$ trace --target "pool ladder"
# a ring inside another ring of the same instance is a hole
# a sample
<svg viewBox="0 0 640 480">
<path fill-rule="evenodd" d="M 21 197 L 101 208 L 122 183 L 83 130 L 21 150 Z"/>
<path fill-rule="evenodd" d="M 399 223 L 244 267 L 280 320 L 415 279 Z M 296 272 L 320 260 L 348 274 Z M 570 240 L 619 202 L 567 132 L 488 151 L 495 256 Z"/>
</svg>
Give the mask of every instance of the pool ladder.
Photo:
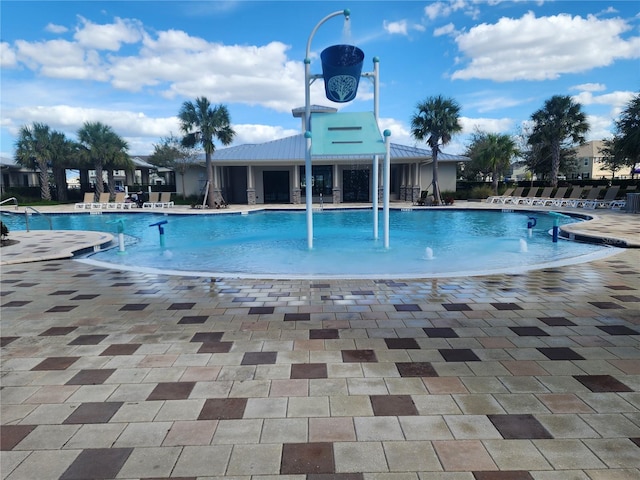
<svg viewBox="0 0 640 480">
<path fill-rule="evenodd" d="M 41 212 L 34 208 L 29 206 L 25 207 L 25 215 L 26 231 L 28 232 L 30 231 L 29 224 L 29 217 L 30 215 L 29 210 L 30 210 L 46 219 L 49 225 L 49 230 L 53 230 L 52 222 L 51 219 Z"/>
</svg>

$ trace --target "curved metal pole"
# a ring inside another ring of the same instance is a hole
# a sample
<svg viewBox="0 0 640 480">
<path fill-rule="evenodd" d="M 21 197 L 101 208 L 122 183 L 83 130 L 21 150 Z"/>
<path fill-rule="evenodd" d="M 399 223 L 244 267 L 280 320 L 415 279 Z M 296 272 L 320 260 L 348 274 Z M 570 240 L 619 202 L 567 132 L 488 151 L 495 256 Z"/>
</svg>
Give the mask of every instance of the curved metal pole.
<svg viewBox="0 0 640 480">
<path fill-rule="evenodd" d="M 327 21 L 332 18 L 343 14 L 347 20 L 350 16 L 350 12 L 347 8 L 343 10 L 331 13 L 318 22 L 318 23 L 313 29 L 307 41 L 304 63 L 305 67 L 305 135 L 306 139 L 305 168 L 306 198 L 306 206 L 307 228 L 308 248 L 313 249 L 313 224 L 312 201 L 312 174 L 311 151 L 310 145 L 311 143 L 310 108 L 310 84 L 311 80 L 310 65 L 310 52 L 312 39 L 320 26 Z"/>
<path fill-rule="evenodd" d="M 378 225 L 379 207 L 379 159 L 378 155 L 373 156 L 372 175 L 372 200 L 373 222 L 373 236 L 374 240 L 378 239 L 378 233 L 379 229 Z M 374 89 L 374 115 L 377 126 L 379 123 L 379 81 L 379 57 L 373 57 L 374 71 L 373 75 Z"/>
</svg>

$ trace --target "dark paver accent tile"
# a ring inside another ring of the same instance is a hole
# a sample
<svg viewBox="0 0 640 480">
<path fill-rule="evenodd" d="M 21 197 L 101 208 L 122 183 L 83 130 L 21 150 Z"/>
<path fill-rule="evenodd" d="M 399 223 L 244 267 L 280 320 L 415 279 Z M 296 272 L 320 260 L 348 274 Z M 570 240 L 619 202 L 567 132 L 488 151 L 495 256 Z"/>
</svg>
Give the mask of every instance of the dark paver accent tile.
<svg viewBox="0 0 640 480">
<path fill-rule="evenodd" d="M 270 306 L 261 306 L 257 307 L 250 307 L 249 312 L 250 315 L 271 314 L 273 314 L 275 308 Z"/>
<path fill-rule="evenodd" d="M 238 293 L 240 292 L 240 289 L 236 288 L 224 288 L 226 289 L 221 289 L 220 292 L 221 293 L 227 294 Z"/>
<path fill-rule="evenodd" d="M 201 315 L 197 316 L 183 316 L 179 322 L 178 320 L 178 324 L 201 324 L 205 323 L 208 319 L 209 317 L 205 315 Z"/>
<path fill-rule="evenodd" d="M 611 335 L 617 336 L 620 335 L 640 335 L 640 332 L 639 332 L 628 327 L 623 325 L 608 325 L 606 326 L 596 326 L 601 330 Z"/>
<path fill-rule="evenodd" d="M 0 337 L 0 347 L 4 347 L 15 341 L 21 337 Z"/>
<path fill-rule="evenodd" d="M 522 308 L 518 305 L 514 303 L 491 303 L 492 306 L 498 310 L 502 311 L 511 310 L 522 310 Z"/>
<path fill-rule="evenodd" d="M 268 297 L 277 297 L 275 298 L 282 297 L 287 297 L 291 295 L 290 292 L 269 292 L 268 295 Z"/>
<path fill-rule="evenodd" d="M 551 360 L 584 360 L 584 358 L 570 348 L 566 347 L 541 347 L 536 349 Z"/>
<path fill-rule="evenodd" d="M 137 295 L 154 295 L 160 291 L 159 289 L 155 288 L 147 288 L 140 290 L 136 290 L 135 293 Z"/>
<path fill-rule="evenodd" d="M 284 317 L 284 321 L 310 321 L 310 313 L 285 313 Z"/>
<path fill-rule="evenodd" d="M 324 378 L 328 378 L 327 373 L 327 365 L 324 363 L 312 363 L 308 364 L 292 364 L 291 366 L 290 379 L 305 379 Z"/>
<path fill-rule="evenodd" d="M 448 304 L 442 304 L 443 307 L 448 311 L 470 311 L 472 310 L 467 303 L 450 303 Z"/>
<path fill-rule="evenodd" d="M 148 305 L 149 304 L 125 304 L 118 310 L 121 311 L 141 311 L 145 309 Z"/>
<path fill-rule="evenodd" d="M 52 327 L 39 334 L 39 336 L 63 336 L 68 334 L 77 329 L 77 327 Z"/>
<path fill-rule="evenodd" d="M 594 306 L 600 309 L 624 309 L 625 307 L 614 302 L 587 302 Z"/>
<path fill-rule="evenodd" d="M 395 304 L 394 307 L 398 312 L 405 312 L 422 311 L 422 310 L 419 305 L 415 304 Z"/>
<path fill-rule="evenodd" d="M 564 317 L 538 317 L 538 319 L 544 323 L 549 326 L 576 326 L 576 324 Z"/>
<path fill-rule="evenodd" d="M 549 334 L 543 330 L 538 327 L 532 326 L 527 326 L 523 327 L 508 327 L 519 336 L 549 336 Z"/>
<path fill-rule="evenodd" d="M 50 313 L 59 312 L 69 312 L 76 308 L 78 306 L 74 305 L 62 305 L 58 306 L 55 306 L 45 311 L 48 312 L 52 312 Z"/>
<path fill-rule="evenodd" d="M 618 291 L 627 290 L 633 290 L 634 288 L 627 285 L 605 285 L 605 289 L 606 288 Z"/>
<path fill-rule="evenodd" d="M 243 359 L 240 365 L 248 365 L 271 364 L 275 364 L 277 359 L 277 352 L 247 352 L 243 354 Z"/>
<path fill-rule="evenodd" d="M 11 301 L 6 303 L 1 306 L 2 308 L 17 307 L 22 307 L 32 302 L 30 301 Z"/>
<path fill-rule="evenodd" d="M 228 353 L 231 349 L 233 345 L 233 342 L 206 342 L 202 344 L 197 353 Z"/>
<path fill-rule="evenodd" d="M 131 355 L 140 348 L 141 344 L 112 344 L 99 355 L 102 356 L 110 356 L 127 355 Z"/>
<path fill-rule="evenodd" d="M 91 335 L 80 335 L 73 340 L 67 345 L 96 345 L 105 339 L 109 335 L 97 335 L 99 334 Z"/>
<path fill-rule="evenodd" d="M 369 362 L 378 362 L 377 358 L 375 354 L 375 351 L 367 349 L 361 350 L 342 350 L 342 356 L 343 362 L 347 363 L 358 362 L 362 363 Z"/>
<path fill-rule="evenodd" d="M 98 449 L 84 449 L 62 475 L 59 480 L 99 480 L 116 478 L 118 473 L 132 452 L 134 448 L 102 448 Z"/>
<path fill-rule="evenodd" d="M 577 375 L 573 377 L 593 392 L 632 392 L 633 390 L 629 387 L 612 376 L 608 375 Z"/>
<path fill-rule="evenodd" d="M 475 480 L 535 480 L 528 471 L 506 471 L 476 471 L 472 472 Z"/>
<path fill-rule="evenodd" d="M 490 414 L 488 417 L 504 439 L 552 439 L 553 437 L 533 415 L 527 414 L 517 414 L 513 415 L 505 414 Z"/>
<path fill-rule="evenodd" d="M 634 295 L 611 295 L 611 297 L 616 299 L 622 302 L 640 302 L 640 297 L 638 297 Z"/>
<path fill-rule="evenodd" d="M 88 402 L 80 404 L 76 410 L 63 421 L 63 424 L 88 424 L 107 423 L 119 409 L 122 406 L 123 402 Z"/>
<path fill-rule="evenodd" d="M 283 474 L 316 474 L 323 473 L 330 474 L 335 473 L 335 465 L 333 447 L 333 443 L 319 443 L 283 444 L 280 473 Z"/>
<path fill-rule="evenodd" d="M 49 294 L 50 296 L 61 295 L 69 295 L 73 294 L 77 292 L 77 290 L 57 290 L 59 291 L 55 291 Z"/>
<path fill-rule="evenodd" d="M 311 283 L 310 288 L 317 289 L 323 289 L 330 288 L 330 284 L 326 283 L 315 283 L 317 284 L 312 284 Z"/>
<path fill-rule="evenodd" d="M 438 375 L 432 365 L 428 362 L 396 362 L 396 367 L 401 377 L 437 377 Z"/>
<path fill-rule="evenodd" d="M 86 369 L 84 370 L 80 370 L 76 375 L 66 382 L 66 385 L 94 385 L 103 384 L 115 371 L 115 369 Z"/>
<path fill-rule="evenodd" d="M 362 473 L 337 473 L 333 474 L 307 474 L 306 480 L 364 480 L 364 477 Z"/>
<path fill-rule="evenodd" d="M 439 353 L 442 355 L 446 362 L 459 362 L 480 361 L 480 358 L 470 349 L 438 349 Z"/>
<path fill-rule="evenodd" d="M 339 339 L 339 329 L 309 329 L 309 339 Z"/>
<path fill-rule="evenodd" d="M 31 371 L 52 370 L 65 370 L 79 359 L 81 357 L 50 357 L 45 359 L 37 365 L 32 368 Z"/>
<path fill-rule="evenodd" d="M 174 303 L 169 306 L 167 310 L 188 310 L 192 309 L 195 305 L 195 303 Z"/>
<path fill-rule="evenodd" d="M 640 447 L 640 437 L 636 438 L 630 438 L 629 440 L 633 442 L 636 446 Z"/>
<path fill-rule="evenodd" d="M 144 477 L 139 480 L 197 480 L 197 477 Z"/>
<path fill-rule="evenodd" d="M 219 342 L 224 334 L 224 332 L 199 332 L 195 333 L 190 342 L 195 342 L 210 343 Z"/>
<path fill-rule="evenodd" d="M 0 297 L 2 296 L 6 296 L 15 293 L 15 291 L 9 290 L 2 290 L 4 291 L 0 291 Z"/>
<path fill-rule="evenodd" d="M 198 420 L 218 420 L 241 419 L 243 417 L 247 402 L 247 398 L 213 398 L 211 399 L 207 399 L 199 415 Z"/>
<path fill-rule="evenodd" d="M 97 294 L 81 294 L 76 296 L 69 299 L 74 301 L 77 300 L 90 300 L 94 299 L 100 296 Z"/>
<path fill-rule="evenodd" d="M 458 338 L 458 334 L 452 328 L 448 327 L 428 327 L 423 329 L 429 338 Z"/>
<path fill-rule="evenodd" d="M 356 291 L 351 291 L 352 296 L 353 295 L 364 296 L 372 296 L 376 294 L 372 291 L 370 290 L 360 290 Z"/>
<path fill-rule="evenodd" d="M 417 409 L 410 395 L 371 395 L 370 399 L 373 411 L 375 416 L 413 416 L 418 415 Z"/>
<path fill-rule="evenodd" d="M 187 399 L 195 386 L 195 382 L 161 382 L 163 383 L 158 383 L 147 398 L 147 400 L 174 400 Z"/>
<path fill-rule="evenodd" d="M 414 338 L 385 338 L 384 340 L 386 344 L 388 349 L 421 349 L 417 342 Z"/>
<path fill-rule="evenodd" d="M 27 436 L 32 431 L 36 428 L 36 425 L 2 425 L 0 429 L 0 450 L 5 451 L 11 450 Z"/>
<path fill-rule="evenodd" d="M 134 283 L 132 282 L 117 282 L 110 285 L 113 287 L 129 287 L 134 285 Z"/>
</svg>

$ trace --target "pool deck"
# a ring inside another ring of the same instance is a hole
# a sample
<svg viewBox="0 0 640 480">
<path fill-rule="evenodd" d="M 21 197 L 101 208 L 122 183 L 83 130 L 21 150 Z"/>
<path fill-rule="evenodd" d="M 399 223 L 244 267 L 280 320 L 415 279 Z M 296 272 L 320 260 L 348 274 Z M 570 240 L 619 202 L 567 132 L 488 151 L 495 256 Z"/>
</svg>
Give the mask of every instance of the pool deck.
<svg viewBox="0 0 640 480">
<path fill-rule="evenodd" d="M 69 260 L 70 253 L 104 243 L 104 234 L 38 231 L 9 234 L 18 244 L 1 248 L 1 308 L 0 473 L 2 479 L 237 479 L 540 480 L 623 480 L 640 478 L 640 248 L 630 248 L 603 260 L 518 274 L 420 280 L 251 280 L 157 275 L 100 268 Z M 599 217 L 571 228 L 578 233 L 640 246 L 640 215 L 604 210 L 566 209 Z M 470 208 L 502 208 L 485 204 L 459 202 Z M 195 213 L 188 207 L 170 210 Z"/>
</svg>

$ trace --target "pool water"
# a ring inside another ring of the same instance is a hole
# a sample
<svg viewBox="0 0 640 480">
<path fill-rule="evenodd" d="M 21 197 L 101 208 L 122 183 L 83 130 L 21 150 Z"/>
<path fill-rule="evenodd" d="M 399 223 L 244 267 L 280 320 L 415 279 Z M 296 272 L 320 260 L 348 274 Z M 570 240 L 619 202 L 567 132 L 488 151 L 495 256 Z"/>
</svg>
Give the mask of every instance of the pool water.
<svg viewBox="0 0 640 480">
<path fill-rule="evenodd" d="M 553 244 L 549 231 L 555 218 L 545 213 L 453 210 L 391 210 L 390 215 L 390 249 L 383 247 L 382 214 L 379 220 L 379 239 L 373 240 L 372 211 L 368 210 L 328 210 L 314 213 L 314 249 L 308 250 L 306 234 L 306 215 L 304 211 L 266 211 L 248 214 L 180 215 L 106 213 L 101 215 L 80 214 L 52 215 L 54 229 L 95 230 L 117 233 L 117 222 L 123 219 L 126 238 L 126 254 L 120 254 L 117 248 L 92 254 L 87 261 L 154 270 L 187 272 L 214 276 L 240 276 L 260 278 L 359 277 L 434 277 L 523 271 L 529 269 L 585 261 L 611 254 L 611 248 L 562 240 Z M 24 218 L 4 218 L 10 229 L 24 229 Z M 166 220 L 162 247 L 158 227 L 148 225 Z M 537 224 L 529 238 L 527 226 L 530 217 L 536 217 Z M 48 228 L 36 225 L 38 219 L 32 216 L 31 229 Z M 572 218 L 561 218 L 560 224 L 580 221 Z"/>
</svg>

